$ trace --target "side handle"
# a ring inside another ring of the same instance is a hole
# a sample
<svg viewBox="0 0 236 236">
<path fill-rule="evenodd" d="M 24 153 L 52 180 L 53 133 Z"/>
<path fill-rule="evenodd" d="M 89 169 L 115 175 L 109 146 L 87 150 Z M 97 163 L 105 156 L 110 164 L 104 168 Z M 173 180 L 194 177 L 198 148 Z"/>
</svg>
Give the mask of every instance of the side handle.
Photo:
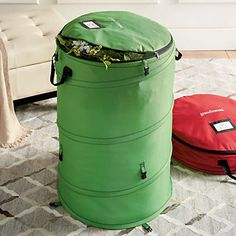
<svg viewBox="0 0 236 236">
<path fill-rule="evenodd" d="M 175 60 L 177 61 L 181 59 L 182 58 L 182 54 L 176 47 L 176 51 Z"/>
<path fill-rule="evenodd" d="M 72 77 L 72 71 L 69 67 L 65 66 L 63 69 L 63 71 L 61 79 L 59 82 L 54 82 L 55 74 L 55 55 L 52 57 L 51 66 L 50 81 L 52 85 L 57 86 L 58 86 L 64 83 L 67 77 Z"/>
<path fill-rule="evenodd" d="M 218 162 L 218 166 L 221 166 L 223 169 L 226 175 L 235 180 L 236 180 L 236 177 L 232 175 L 232 172 L 231 171 L 227 160 L 219 160 Z"/>
</svg>

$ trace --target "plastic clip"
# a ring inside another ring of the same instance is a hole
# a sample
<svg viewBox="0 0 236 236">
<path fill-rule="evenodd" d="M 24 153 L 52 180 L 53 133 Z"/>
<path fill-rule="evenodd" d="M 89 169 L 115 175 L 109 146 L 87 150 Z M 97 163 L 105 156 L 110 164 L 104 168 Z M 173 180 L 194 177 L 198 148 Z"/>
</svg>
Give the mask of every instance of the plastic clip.
<svg viewBox="0 0 236 236">
<path fill-rule="evenodd" d="M 152 232 L 152 230 L 151 226 L 146 223 L 142 224 L 143 229 L 148 232 Z"/>
<path fill-rule="evenodd" d="M 149 73 L 149 69 L 148 62 L 145 60 L 143 61 L 144 65 L 144 74 L 146 77 Z"/>
<path fill-rule="evenodd" d="M 144 74 L 146 77 L 149 73 L 149 67 L 144 67 Z"/>
<path fill-rule="evenodd" d="M 55 202 L 51 202 L 50 201 L 49 206 L 53 208 L 58 208 L 56 207 L 62 206 L 61 202 L 59 201 Z"/>
<path fill-rule="evenodd" d="M 146 179 L 147 177 L 147 172 L 145 167 L 145 163 L 144 162 L 140 164 L 141 180 L 142 179 Z"/>
</svg>

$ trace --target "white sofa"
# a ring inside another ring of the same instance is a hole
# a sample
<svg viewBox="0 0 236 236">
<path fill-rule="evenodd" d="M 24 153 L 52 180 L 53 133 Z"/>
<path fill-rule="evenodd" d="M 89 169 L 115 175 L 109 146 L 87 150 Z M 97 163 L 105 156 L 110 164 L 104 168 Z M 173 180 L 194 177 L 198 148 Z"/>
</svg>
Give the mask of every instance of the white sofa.
<svg viewBox="0 0 236 236">
<path fill-rule="evenodd" d="M 55 37 L 65 24 L 65 20 L 59 13 L 52 9 L 38 9 L 24 12 L 5 13 L 0 15 L 0 38 L 2 38 L 7 50 L 8 55 L 9 75 L 13 98 L 15 100 L 41 94 L 50 92 L 56 89 L 52 86 L 49 81 L 50 71 L 50 64 L 51 58 L 55 50 Z"/>
</svg>

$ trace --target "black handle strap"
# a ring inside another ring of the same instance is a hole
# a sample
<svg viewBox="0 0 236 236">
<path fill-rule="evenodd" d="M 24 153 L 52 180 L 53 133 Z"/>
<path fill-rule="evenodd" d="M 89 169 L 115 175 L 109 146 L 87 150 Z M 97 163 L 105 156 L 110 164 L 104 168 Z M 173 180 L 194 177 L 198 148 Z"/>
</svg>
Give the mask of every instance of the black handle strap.
<svg viewBox="0 0 236 236">
<path fill-rule="evenodd" d="M 59 160 L 62 161 L 63 161 L 63 152 L 61 151 L 59 151 Z"/>
<path fill-rule="evenodd" d="M 65 66 L 63 70 L 62 76 L 60 81 L 58 82 L 54 82 L 55 74 L 55 54 L 52 58 L 51 66 L 50 81 L 52 85 L 56 86 L 60 85 L 64 83 L 67 77 L 71 77 L 72 75 L 72 71 L 69 67 Z"/>
<path fill-rule="evenodd" d="M 232 172 L 231 171 L 227 160 L 219 160 L 218 162 L 218 166 L 221 166 L 223 169 L 226 175 L 235 180 L 236 180 L 236 177 L 232 175 Z"/>
<path fill-rule="evenodd" d="M 62 161 L 63 161 L 63 147 L 61 143 L 59 145 L 59 160 Z"/>
<path fill-rule="evenodd" d="M 175 60 L 177 60 L 177 61 L 181 59 L 182 57 L 182 53 L 180 53 L 180 52 L 176 47 L 176 51 Z"/>
</svg>

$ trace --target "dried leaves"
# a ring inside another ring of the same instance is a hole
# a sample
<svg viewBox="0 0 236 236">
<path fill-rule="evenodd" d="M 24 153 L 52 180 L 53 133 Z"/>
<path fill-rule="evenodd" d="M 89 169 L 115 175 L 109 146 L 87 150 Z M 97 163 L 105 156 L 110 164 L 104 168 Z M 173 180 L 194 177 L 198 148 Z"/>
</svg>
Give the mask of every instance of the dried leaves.
<svg viewBox="0 0 236 236">
<path fill-rule="evenodd" d="M 144 59 L 144 54 L 141 53 L 120 51 L 104 48 L 100 45 L 94 45 L 82 40 L 76 40 L 70 39 L 63 37 L 59 34 L 56 38 L 58 42 L 63 48 L 67 53 L 84 59 L 99 61 L 103 62 L 107 70 L 113 61 L 114 62 L 124 62 L 129 61 L 140 60 Z"/>
</svg>

